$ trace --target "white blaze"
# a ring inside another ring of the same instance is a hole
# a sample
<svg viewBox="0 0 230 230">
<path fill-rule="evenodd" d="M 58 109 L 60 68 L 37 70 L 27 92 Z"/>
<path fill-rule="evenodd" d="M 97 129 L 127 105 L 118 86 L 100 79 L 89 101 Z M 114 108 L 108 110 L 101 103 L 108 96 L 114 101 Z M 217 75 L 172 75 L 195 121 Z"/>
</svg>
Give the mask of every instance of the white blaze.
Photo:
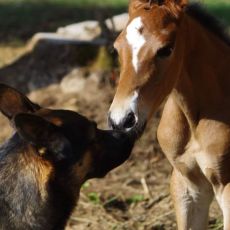
<svg viewBox="0 0 230 230">
<path fill-rule="evenodd" d="M 137 117 L 137 112 L 138 114 L 137 108 L 138 104 L 139 92 L 138 91 L 134 91 L 134 93 L 131 99 L 130 105 L 132 112 L 134 112 L 136 119 Z"/>
<path fill-rule="evenodd" d="M 143 26 L 142 20 L 141 17 L 136 17 L 138 18 L 133 19 L 129 25 L 128 24 L 126 38 L 128 42 L 131 47 L 132 51 L 132 61 L 135 71 L 138 72 L 138 56 L 141 49 L 145 43 L 146 41 L 144 37 L 140 32 L 140 30 Z"/>
</svg>

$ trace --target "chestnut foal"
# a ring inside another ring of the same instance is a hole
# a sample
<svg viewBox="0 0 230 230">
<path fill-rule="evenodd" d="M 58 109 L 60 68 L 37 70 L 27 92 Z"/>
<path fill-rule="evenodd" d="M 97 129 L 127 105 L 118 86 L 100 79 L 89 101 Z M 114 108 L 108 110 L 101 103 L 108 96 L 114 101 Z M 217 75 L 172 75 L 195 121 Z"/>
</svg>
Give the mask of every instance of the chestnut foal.
<svg viewBox="0 0 230 230">
<path fill-rule="evenodd" d="M 168 97 L 158 130 L 158 138 L 162 148 L 173 168 L 171 183 L 171 192 L 175 207 L 178 226 L 179 230 L 191 229 L 202 230 L 207 229 L 209 206 L 215 195 L 224 215 L 224 230 L 230 230 L 230 65 L 230 39 L 216 20 L 202 9 L 199 5 L 189 4 L 187 0 L 131 0 L 129 8 L 129 21 L 127 26 L 117 39 L 114 45 L 118 52 L 121 64 L 121 71 L 119 85 L 109 113 L 109 123 L 114 129 L 126 131 L 131 134 L 140 135 L 144 129 L 146 123 L 162 102 Z"/>
<path fill-rule="evenodd" d="M 96 177 L 103 177 L 111 170 L 121 164 L 129 157 L 133 143 L 126 135 L 121 132 L 113 131 L 104 131 L 97 129 L 96 124 L 88 120 L 75 112 L 62 110 L 52 110 L 43 108 L 33 103 L 23 95 L 14 89 L 4 85 L 0 84 L 0 111 L 9 118 L 15 130 L 14 134 L 0 149 L 0 229 L 5 230 L 63 230 L 70 215 L 75 206 L 79 193 L 81 185 L 88 179 Z"/>
</svg>

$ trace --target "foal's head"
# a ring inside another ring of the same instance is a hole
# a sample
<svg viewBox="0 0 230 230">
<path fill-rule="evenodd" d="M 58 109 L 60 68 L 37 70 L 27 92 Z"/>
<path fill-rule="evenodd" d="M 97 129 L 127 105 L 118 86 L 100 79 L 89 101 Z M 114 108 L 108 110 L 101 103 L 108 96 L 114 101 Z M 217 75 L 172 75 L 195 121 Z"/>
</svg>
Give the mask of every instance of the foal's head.
<svg viewBox="0 0 230 230">
<path fill-rule="evenodd" d="M 131 0 L 129 10 L 129 21 L 126 27 L 116 40 L 114 46 L 119 55 L 121 66 L 120 82 L 113 102 L 110 109 L 109 120 L 110 125 L 115 129 L 122 130 L 133 133 L 139 133 L 143 130 L 148 119 L 151 115 L 162 102 L 172 89 L 176 81 L 179 61 L 178 58 L 181 54 L 183 48 L 180 42 L 176 42 L 177 33 L 183 14 L 183 9 L 187 2 L 186 0 Z"/>
</svg>

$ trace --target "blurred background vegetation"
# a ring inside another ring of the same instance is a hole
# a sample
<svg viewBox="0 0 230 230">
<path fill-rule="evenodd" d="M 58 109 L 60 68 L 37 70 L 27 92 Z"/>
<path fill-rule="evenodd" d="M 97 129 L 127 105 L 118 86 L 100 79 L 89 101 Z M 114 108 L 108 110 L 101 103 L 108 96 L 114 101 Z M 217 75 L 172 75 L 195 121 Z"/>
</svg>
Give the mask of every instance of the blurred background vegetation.
<svg viewBox="0 0 230 230">
<path fill-rule="evenodd" d="M 39 31 L 55 31 L 58 27 L 85 20 L 106 18 L 111 15 L 127 11 L 128 0 L 0 0 L 0 43 L 10 43 L 17 44 L 23 43 L 31 37 L 35 33 Z M 201 0 L 207 7 L 211 11 L 226 23 L 230 25 L 230 0 Z"/>
</svg>

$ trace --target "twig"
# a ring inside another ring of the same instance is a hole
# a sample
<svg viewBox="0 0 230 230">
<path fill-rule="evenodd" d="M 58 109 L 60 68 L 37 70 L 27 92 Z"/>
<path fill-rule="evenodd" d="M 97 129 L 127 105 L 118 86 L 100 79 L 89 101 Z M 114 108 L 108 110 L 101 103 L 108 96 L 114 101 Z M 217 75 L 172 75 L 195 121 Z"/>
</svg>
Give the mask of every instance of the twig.
<svg viewBox="0 0 230 230">
<path fill-rule="evenodd" d="M 97 221 L 92 221 L 94 220 L 84 218 L 74 217 L 72 216 L 70 220 L 71 221 L 73 221 L 85 223 L 91 224 L 89 223 L 93 224 L 97 224 Z"/>
<path fill-rule="evenodd" d="M 145 178 L 142 178 L 141 181 L 141 183 L 143 187 L 144 192 L 147 196 L 149 198 L 153 197 L 152 196 L 152 194 L 151 194 L 149 189 Z"/>
<path fill-rule="evenodd" d="M 153 207 L 153 206 L 161 201 L 169 196 L 169 194 L 164 194 L 154 199 L 147 205 L 146 204 L 146 209 L 149 209 Z"/>
</svg>

